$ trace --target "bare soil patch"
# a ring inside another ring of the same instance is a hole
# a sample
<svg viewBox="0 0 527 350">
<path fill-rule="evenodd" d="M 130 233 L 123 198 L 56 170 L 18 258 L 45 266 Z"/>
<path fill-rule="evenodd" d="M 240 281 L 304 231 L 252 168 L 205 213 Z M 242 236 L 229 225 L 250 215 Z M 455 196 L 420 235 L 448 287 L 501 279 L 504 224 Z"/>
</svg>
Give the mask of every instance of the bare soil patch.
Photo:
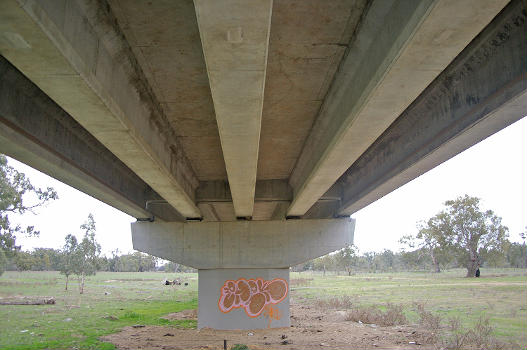
<svg viewBox="0 0 527 350">
<path fill-rule="evenodd" d="M 184 311 L 167 314 L 166 316 L 161 317 L 161 318 L 169 320 L 189 320 L 194 319 L 192 320 L 197 320 L 197 310 L 195 309 L 193 310 L 184 310 Z"/>
<path fill-rule="evenodd" d="M 236 344 L 245 344 L 251 349 L 383 349 L 434 349 L 434 344 L 427 343 L 431 333 L 416 326 L 404 325 L 384 327 L 349 321 L 346 321 L 346 311 L 322 309 L 314 305 L 291 304 L 291 327 L 259 330 L 222 331 L 210 329 L 181 329 L 172 327 L 152 326 L 147 326 L 139 328 L 127 327 L 120 332 L 103 337 L 101 339 L 115 344 L 118 349 L 223 349 L 223 340 L 227 339 L 229 349 Z M 188 311 L 166 315 L 165 318 L 174 319 L 188 319 L 194 315 Z"/>
</svg>

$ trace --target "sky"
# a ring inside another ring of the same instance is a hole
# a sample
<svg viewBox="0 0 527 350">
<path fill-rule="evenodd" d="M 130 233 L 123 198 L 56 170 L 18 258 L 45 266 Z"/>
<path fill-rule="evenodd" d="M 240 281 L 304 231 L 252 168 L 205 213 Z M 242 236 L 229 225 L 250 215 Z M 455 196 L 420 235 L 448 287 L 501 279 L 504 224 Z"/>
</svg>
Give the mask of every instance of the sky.
<svg viewBox="0 0 527 350">
<path fill-rule="evenodd" d="M 519 233 L 524 231 L 527 224 L 527 118 L 524 118 L 456 156 L 352 215 L 356 219 L 355 238 L 354 242 L 361 252 L 391 250 L 398 251 L 401 247 L 397 241 L 404 235 L 417 233 L 416 223 L 434 216 L 444 208 L 443 202 L 466 194 L 481 198 L 481 209 L 491 209 L 502 218 L 502 223 L 508 227 L 511 241 L 520 241 Z M 108 255 L 117 248 L 123 253 L 133 251 L 129 224 L 136 219 L 13 159 L 9 159 L 8 164 L 27 175 L 33 184 L 40 187 L 52 186 L 58 192 L 59 198 L 36 211 L 36 214 L 27 213 L 22 216 L 10 215 L 10 220 L 23 226 L 34 225 L 41 232 L 39 237 L 17 237 L 17 244 L 22 244 L 22 249 L 27 250 L 38 247 L 62 248 L 65 236 L 71 233 L 82 239 L 82 233 L 79 227 L 87 218 L 89 213 L 94 214 L 97 230 L 96 239 L 101 244 L 103 253 Z"/>
</svg>

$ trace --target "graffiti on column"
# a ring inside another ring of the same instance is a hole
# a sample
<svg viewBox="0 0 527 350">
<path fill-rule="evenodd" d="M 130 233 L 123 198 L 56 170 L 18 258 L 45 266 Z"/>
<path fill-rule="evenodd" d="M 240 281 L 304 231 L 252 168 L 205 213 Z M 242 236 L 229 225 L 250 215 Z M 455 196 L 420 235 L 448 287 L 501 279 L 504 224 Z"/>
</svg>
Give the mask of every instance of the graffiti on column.
<svg viewBox="0 0 527 350">
<path fill-rule="evenodd" d="M 231 280 L 226 280 L 221 288 L 221 292 L 218 304 L 219 310 L 225 314 L 236 308 L 243 308 L 249 317 L 257 317 L 265 310 L 272 310 L 271 305 L 280 303 L 287 295 L 288 291 L 288 287 L 287 282 L 283 279 L 277 278 L 270 281 L 266 281 L 261 278 L 251 279 L 241 278 L 235 281 Z"/>
</svg>

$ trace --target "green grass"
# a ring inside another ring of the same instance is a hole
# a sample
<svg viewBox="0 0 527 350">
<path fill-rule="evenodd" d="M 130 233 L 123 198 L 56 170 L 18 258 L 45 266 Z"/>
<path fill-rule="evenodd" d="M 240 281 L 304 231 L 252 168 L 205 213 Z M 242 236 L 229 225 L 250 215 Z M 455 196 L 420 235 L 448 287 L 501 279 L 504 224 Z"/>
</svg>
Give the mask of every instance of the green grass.
<svg viewBox="0 0 527 350">
<path fill-rule="evenodd" d="M 292 286 L 292 296 L 305 301 L 328 298 L 341 295 L 348 295 L 354 298 L 356 306 L 381 306 L 387 303 L 404 304 L 405 314 L 410 322 L 416 323 L 419 317 L 414 303 L 423 303 L 426 309 L 443 318 L 445 324 L 448 318 L 459 317 L 463 327 L 473 327 L 482 315 L 490 318 L 491 325 L 495 328 L 494 335 L 504 341 L 511 340 L 523 345 L 527 345 L 527 271 L 519 269 L 482 269 L 482 278 L 464 278 L 465 270 L 457 269 L 438 274 L 417 272 L 355 274 L 351 276 L 328 274 L 324 278 L 321 274 L 311 272 L 291 273 L 291 280 L 296 278 L 313 279 L 307 286 Z"/>
<path fill-rule="evenodd" d="M 175 327 L 196 328 L 196 320 L 177 320 L 171 321 L 160 318 L 168 313 L 197 308 L 197 274 L 187 274 L 178 276 L 189 282 L 189 286 L 165 286 L 161 284 L 166 274 L 156 273 L 99 273 L 95 276 L 88 278 L 85 293 L 80 296 L 76 281 L 71 281 L 68 292 L 64 290 L 64 277 L 55 272 L 6 272 L 0 279 L 0 296 L 4 297 L 17 295 L 36 296 L 53 296 L 56 300 L 56 305 L 44 305 L 0 306 L 0 349 L 113 349 L 114 345 L 97 340 L 100 336 L 116 332 L 123 327 L 137 324 L 150 325 L 162 325 Z"/>
<path fill-rule="evenodd" d="M 56 305 L 26 306 L 0 306 L 0 349 L 114 349 L 113 345 L 99 341 L 100 336 L 116 332 L 126 326 L 137 324 L 192 328 L 197 327 L 194 320 L 180 320 L 170 321 L 160 317 L 168 313 L 197 308 L 197 274 L 178 274 L 189 286 L 165 286 L 161 283 L 165 277 L 174 278 L 175 274 L 153 273 L 116 273 L 102 272 L 88 278 L 85 293 L 80 296 L 76 280 L 71 281 L 69 291 L 64 291 L 64 277 L 56 272 L 6 272 L 0 278 L 0 297 L 20 295 L 33 296 L 53 296 L 56 300 Z M 483 269 L 482 279 L 465 279 L 463 270 L 453 270 L 437 274 L 416 272 L 410 273 L 399 273 L 357 274 L 350 276 L 323 275 L 309 272 L 291 274 L 291 296 L 295 302 L 308 302 L 343 295 L 350 295 L 357 306 L 372 306 L 381 307 L 389 302 L 404 305 L 405 314 L 411 323 L 419 321 L 415 303 L 426 304 L 426 309 L 441 316 L 445 323 L 449 317 L 459 317 L 464 327 L 472 327 L 482 315 L 488 316 L 498 338 L 506 341 L 511 340 L 523 346 L 527 345 L 527 275 L 525 270 L 513 269 Z M 294 279 L 309 279 L 307 285 L 295 286 Z"/>
</svg>

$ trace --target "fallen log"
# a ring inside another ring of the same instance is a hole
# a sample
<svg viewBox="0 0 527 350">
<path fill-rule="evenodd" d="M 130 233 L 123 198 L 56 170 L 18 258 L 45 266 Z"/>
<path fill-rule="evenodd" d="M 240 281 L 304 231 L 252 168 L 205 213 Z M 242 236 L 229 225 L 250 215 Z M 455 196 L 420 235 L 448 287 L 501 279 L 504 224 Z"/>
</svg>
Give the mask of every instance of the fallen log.
<svg viewBox="0 0 527 350">
<path fill-rule="evenodd" d="M 52 297 L 44 297 L 34 298 L 28 297 L 24 297 L 22 298 L 1 298 L 0 301 L 0 305 L 46 305 L 55 304 L 55 299 Z"/>
</svg>

